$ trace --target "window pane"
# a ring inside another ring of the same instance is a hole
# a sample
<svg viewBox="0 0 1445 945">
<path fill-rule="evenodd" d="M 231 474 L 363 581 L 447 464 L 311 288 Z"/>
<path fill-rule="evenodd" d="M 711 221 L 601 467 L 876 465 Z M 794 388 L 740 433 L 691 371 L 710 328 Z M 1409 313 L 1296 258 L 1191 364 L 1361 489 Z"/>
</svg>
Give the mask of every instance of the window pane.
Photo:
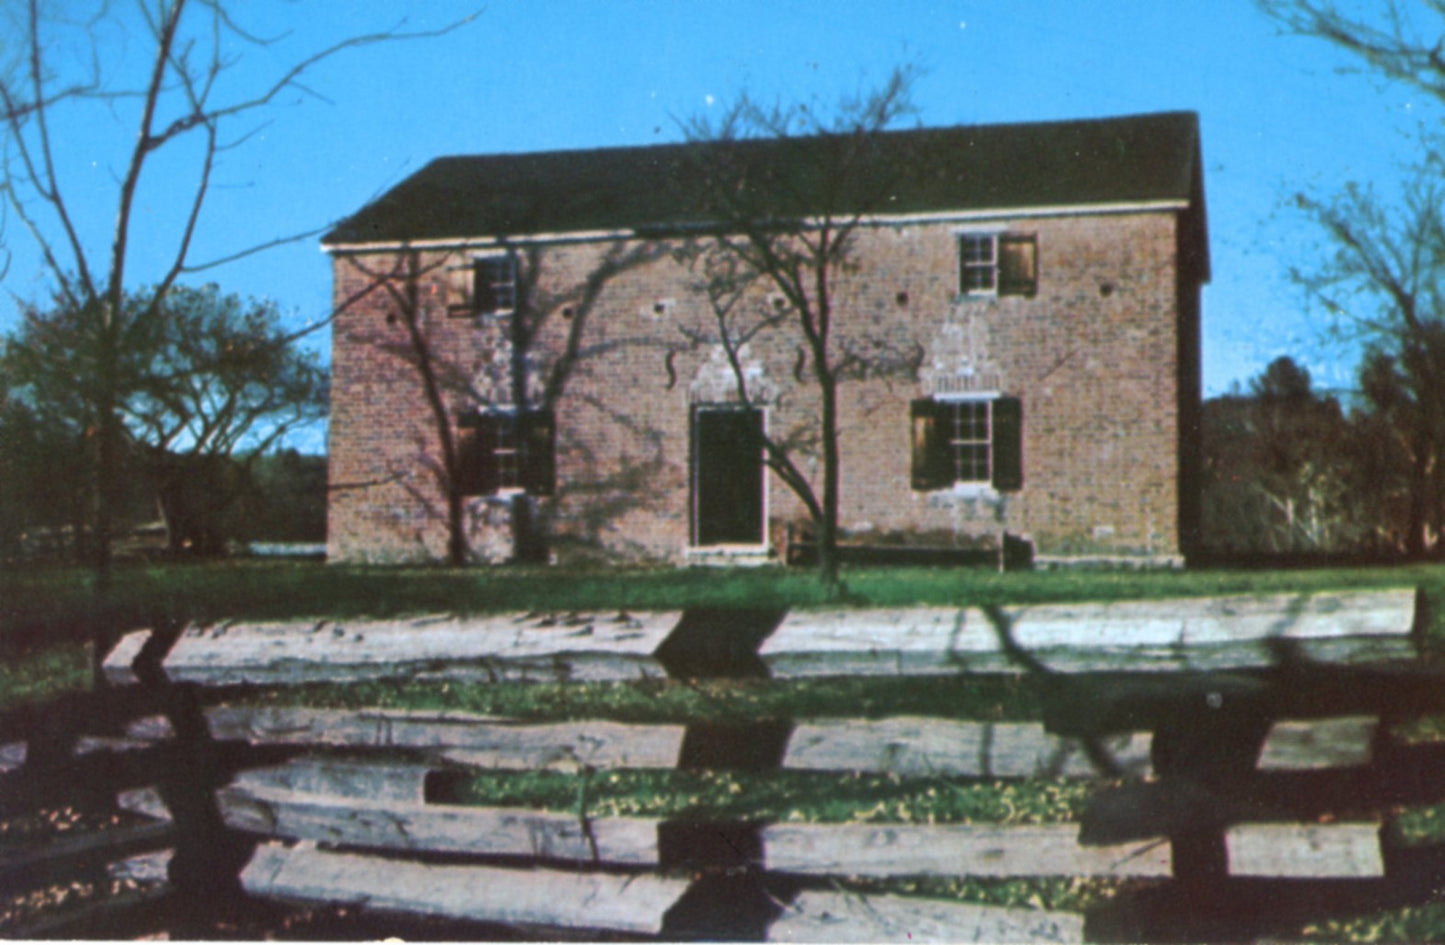
<svg viewBox="0 0 1445 945">
<path fill-rule="evenodd" d="M 992 236 L 963 236 L 961 240 L 962 261 L 969 264 L 991 264 L 994 260 L 994 240 Z"/>
<path fill-rule="evenodd" d="M 987 443 L 979 444 L 961 444 L 957 447 L 958 467 L 958 482 L 980 482 L 989 480 L 989 447 Z"/>
<path fill-rule="evenodd" d="M 956 405 L 957 427 L 957 437 L 962 440 L 988 440 L 988 420 L 986 403 L 976 402 L 965 402 Z"/>
<path fill-rule="evenodd" d="M 985 267 L 968 267 L 963 270 L 961 288 L 963 292 L 980 292 L 993 290 L 995 282 L 995 270 L 990 266 Z"/>
<path fill-rule="evenodd" d="M 516 416 L 508 415 L 499 418 L 495 453 L 499 488 L 516 488 L 520 483 L 520 470 L 516 432 Z"/>
<path fill-rule="evenodd" d="M 961 294 L 980 293 L 992 293 L 996 288 L 997 281 L 996 256 L 996 240 L 993 234 L 981 235 L 963 235 L 959 237 L 959 290 Z"/>
<path fill-rule="evenodd" d="M 499 256 L 476 259 L 474 266 L 474 308 L 477 314 L 505 313 L 514 310 L 516 298 L 515 271 L 511 257 Z"/>
<path fill-rule="evenodd" d="M 986 482 L 990 475 L 990 424 L 989 403 L 985 401 L 964 401 L 948 404 L 950 424 L 950 447 L 955 482 Z"/>
</svg>

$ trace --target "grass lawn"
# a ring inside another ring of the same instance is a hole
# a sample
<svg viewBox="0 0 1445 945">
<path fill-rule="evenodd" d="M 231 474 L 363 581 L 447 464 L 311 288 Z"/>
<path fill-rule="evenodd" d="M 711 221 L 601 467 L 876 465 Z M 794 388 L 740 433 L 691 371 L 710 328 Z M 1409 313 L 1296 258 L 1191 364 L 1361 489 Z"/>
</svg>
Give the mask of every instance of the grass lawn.
<svg viewBox="0 0 1445 945">
<path fill-rule="evenodd" d="M 257 690 L 241 701 L 256 704 L 326 708 L 369 708 L 453 711 L 528 721 L 603 719 L 633 723 L 733 723 L 810 718 L 913 715 L 993 721 L 1032 721 L 1040 719 L 1039 682 L 1030 676 L 972 676 L 837 678 L 786 680 L 641 680 L 629 682 L 566 683 L 370 681 L 342 684 L 320 684 Z"/>
<path fill-rule="evenodd" d="M 542 567 L 449 568 L 371 568 L 249 560 L 198 564 L 122 565 L 116 571 L 113 593 L 101 603 L 92 592 L 90 572 L 79 568 L 0 572 L 0 708 L 86 684 L 86 658 L 78 645 L 98 625 L 113 633 L 170 620 L 378 617 L 442 612 L 475 613 L 542 610 L 819 607 L 823 606 L 992 605 L 1303 592 L 1407 586 L 1421 586 L 1433 602 L 1430 636 L 1445 642 L 1445 565 L 1268 571 L 1248 570 L 996 572 L 978 569 L 922 568 L 847 568 L 840 591 L 828 588 L 810 571 L 771 568 L 734 569 L 692 568 L 562 570 Z"/>
<path fill-rule="evenodd" d="M 902 778 L 891 775 L 796 771 L 746 772 L 625 769 L 578 774 L 550 771 L 518 772 L 482 771 L 443 784 L 432 800 L 443 803 L 514 807 L 581 813 L 590 818 L 607 817 L 674 818 L 691 821 L 929 824 L 933 823 L 1042 824 L 1075 822 L 1098 783 L 1054 780 L 968 782 L 957 778 Z"/>
<path fill-rule="evenodd" d="M 43 628 L 53 633 L 77 632 L 98 616 L 114 627 L 136 626 L 164 617 L 187 619 L 389 616 L 441 612 L 480 613 L 529 610 L 814 607 L 835 604 L 870 606 L 1014 604 L 1240 594 L 1292 593 L 1355 588 L 1422 586 L 1433 597 L 1445 598 L 1445 565 L 1270 571 L 1243 570 L 995 572 L 987 570 L 935 568 L 845 568 L 841 590 L 834 594 L 809 571 L 774 568 L 564 570 L 543 567 L 445 568 L 366 568 L 307 563 L 238 561 L 196 564 L 119 567 L 110 599 L 101 608 L 90 589 L 90 573 L 78 568 L 0 573 L 0 638 Z"/>
<path fill-rule="evenodd" d="M 1006 605 L 1419 586 L 1433 602 L 1429 637 L 1445 642 L 1445 565 L 1266 571 L 1257 570 L 996 572 L 978 569 L 922 568 L 846 568 L 840 591 L 825 587 L 811 571 L 770 568 L 733 569 L 689 568 L 559 570 L 545 567 L 448 568 L 367 568 L 305 563 L 244 560 L 194 564 L 120 565 L 110 597 L 101 603 L 91 590 L 91 573 L 79 568 L 3 572 L 0 582 L 0 709 L 86 684 L 86 659 L 79 646 L 98 624 L 112 634 L 169 620 L 379 617 L 443 612 L 474 613 L 545 610 L 817 607 L 821 606 Z"/>
</svg>

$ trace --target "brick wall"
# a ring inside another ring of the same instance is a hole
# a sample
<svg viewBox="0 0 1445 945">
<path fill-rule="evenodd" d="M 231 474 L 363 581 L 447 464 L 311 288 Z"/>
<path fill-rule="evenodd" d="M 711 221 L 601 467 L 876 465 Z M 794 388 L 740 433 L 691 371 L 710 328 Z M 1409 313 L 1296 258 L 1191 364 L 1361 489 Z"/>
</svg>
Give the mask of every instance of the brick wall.
<svg viewBox="0 0 1445 945">
<path fill-rule="evenodd" d="M 936 224 L 881 227 L 861 233 L 854 256 L 860 265 L 837 276 L 834 300 L 840 341 L 898 369 L 840 386 L 841 526 L 860 538 L 939 542 L 1007 531 L 1032 538 L 1040 555 L 1179 555 L 1181 494 L 1179 412 L 1193 394 L 1187 381 L 1181 398 L 1179 353 L 1191 356 L 1189 287 L 1179 285 L 1177 217 L 1163 212 L 995 221 L 1001 228 L 1038 235 L 1038 291 L 1033 298 L 957 299 L 956 225 Z M 539 397 L 571 343 L 577 356 L 556 401 L 558 495 L 537 502 L 556 557 L 683 561 L 691 535 L 689 406 L 736 397 L 730 373 L 709 340 L 717 331 L 696 270 L 667 252 L 609 278 L 589 308 L 582 289 L 605 262 L 634 247 L 580 242 L 525 254 L 522 267 L 536 278 L 535 310 L 545 316 L 530 353 L 531 397 Z M 444 501 L 436 472 L 438 439 L 391 295 L 377 288 L 349 306 L 334 324 L 329 555 L 337 561 L 404 561 L 440 557 L 445 547 Z M 1023 400 L 1025 486 L 1005 503 L 953 489 L 921 494 L 911 489 L 909 401 L 941 387 L 999 390 Z M 504 321 L 449 317 L 449 308 L 466 302 L 465 252 L 420 256 L 423 326 L 452 383 L 451 409 L 502 394 L 507 364 Z M 794 333 L 774 330 L 755 338 L 743 354 L 755 400 L 765 404 L 768 432 L 779 438 L 813 429 L 817 401 Z M 472 547 L 480 561 L 510 556 L 510 500 L 470 499 Z M 381 255 L 334 258 L 337 302 L 361 294 L 394 259 Z M 801 504 L 770 476 L 767 511 L 774 524 L 804 518 Z M 768 312 L 775 299 L 760 285 L 734 312 Z M 804 451 L 798 464 L 817 479 L 818 463 Z"/>
</svg>

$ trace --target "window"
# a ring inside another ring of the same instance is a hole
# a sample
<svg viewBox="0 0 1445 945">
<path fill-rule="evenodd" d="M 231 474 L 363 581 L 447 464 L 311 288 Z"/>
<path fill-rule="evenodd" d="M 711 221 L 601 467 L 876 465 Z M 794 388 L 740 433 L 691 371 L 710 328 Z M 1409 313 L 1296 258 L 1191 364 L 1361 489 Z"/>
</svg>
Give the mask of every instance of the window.
<svg viewBox="0 0 1445 945">
<path fill-rule="evenodd" d="M 947 399 L 924 398 L 913 401 L 911 408 L 912 432 L 912 485 L 915 490 L 928 491 L 949 488 L 955 485 L 986 486 L 1001 492 L 1016 491 L 1022 487 L 1022 402 L 1016 397 L 990 395 Z"/>
<path fill-rule="evenodd" d="M 472 315 L 510 314 L 516 306 L 516 273 L 515 260 L 509 255 L 478 257 L 473 263 Z"/>
<path fill-rule="evenodd" d="M 458 457 L 458 479 L 462 495 L 489 495 L 503 491 L 520 490 L 536 495 L 552 495 L 555 488 L 555 421 L 551 411 L 529 410 L 521 412 L 481 412 L 462 417 L 459 422 Z"/>
<path fill-rule="evenodd" d="M 1037 289 L 1037 238 L 1033 235 L 990 233 L 967 233 L 959 235 L 959 293 L 964 296 L 1035 296 Z"/>
</svg>

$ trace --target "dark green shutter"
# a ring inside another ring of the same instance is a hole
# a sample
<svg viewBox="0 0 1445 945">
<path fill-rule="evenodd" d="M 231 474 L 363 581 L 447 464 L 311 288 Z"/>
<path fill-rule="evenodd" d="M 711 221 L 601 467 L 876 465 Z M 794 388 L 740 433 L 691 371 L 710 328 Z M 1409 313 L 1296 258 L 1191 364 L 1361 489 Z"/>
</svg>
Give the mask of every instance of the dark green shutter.
<svg viewBox="0 0 1445 945">
<path fill-rule="evenodd" d="M 549 496 L 555 492 L 555 421 L 553 413 L 548 410 L 525 411 L 519 418 L 520 484 L 529 494 Z"/>
<path fill-rule="evenodd" d="M 1037 238 L 1033 235 L 1005 235 L 998 236 L 998 294 L 1032 297 L 1037 293 Z"/>
<path fill-rule="evenodd" d="M 1003 396 L 992 402 L 993 487 L 1000 492 L 1009 492 L 1021 490 L 1023 483 L 1023 421 L 1021 400 L 1017 397 Z"/>
<path fill-rule="evenodd" d="M 928 397 L 912 401 L 910 411 L 912 443 L 912 488 L 920 492 L 945 488 L 952 484 L 954 477 L 943 420 L 943 406 Z"/>
<path fill-rule="evenodd" d="M 462 495 L 484 495 L 496 492 L 499 485 L 499 474 L 495 454 L 498 438 L 498 416 L 490 414 L 475 414 L 461 420 L 457 446 L 457 484 Z"/>
</svg>

